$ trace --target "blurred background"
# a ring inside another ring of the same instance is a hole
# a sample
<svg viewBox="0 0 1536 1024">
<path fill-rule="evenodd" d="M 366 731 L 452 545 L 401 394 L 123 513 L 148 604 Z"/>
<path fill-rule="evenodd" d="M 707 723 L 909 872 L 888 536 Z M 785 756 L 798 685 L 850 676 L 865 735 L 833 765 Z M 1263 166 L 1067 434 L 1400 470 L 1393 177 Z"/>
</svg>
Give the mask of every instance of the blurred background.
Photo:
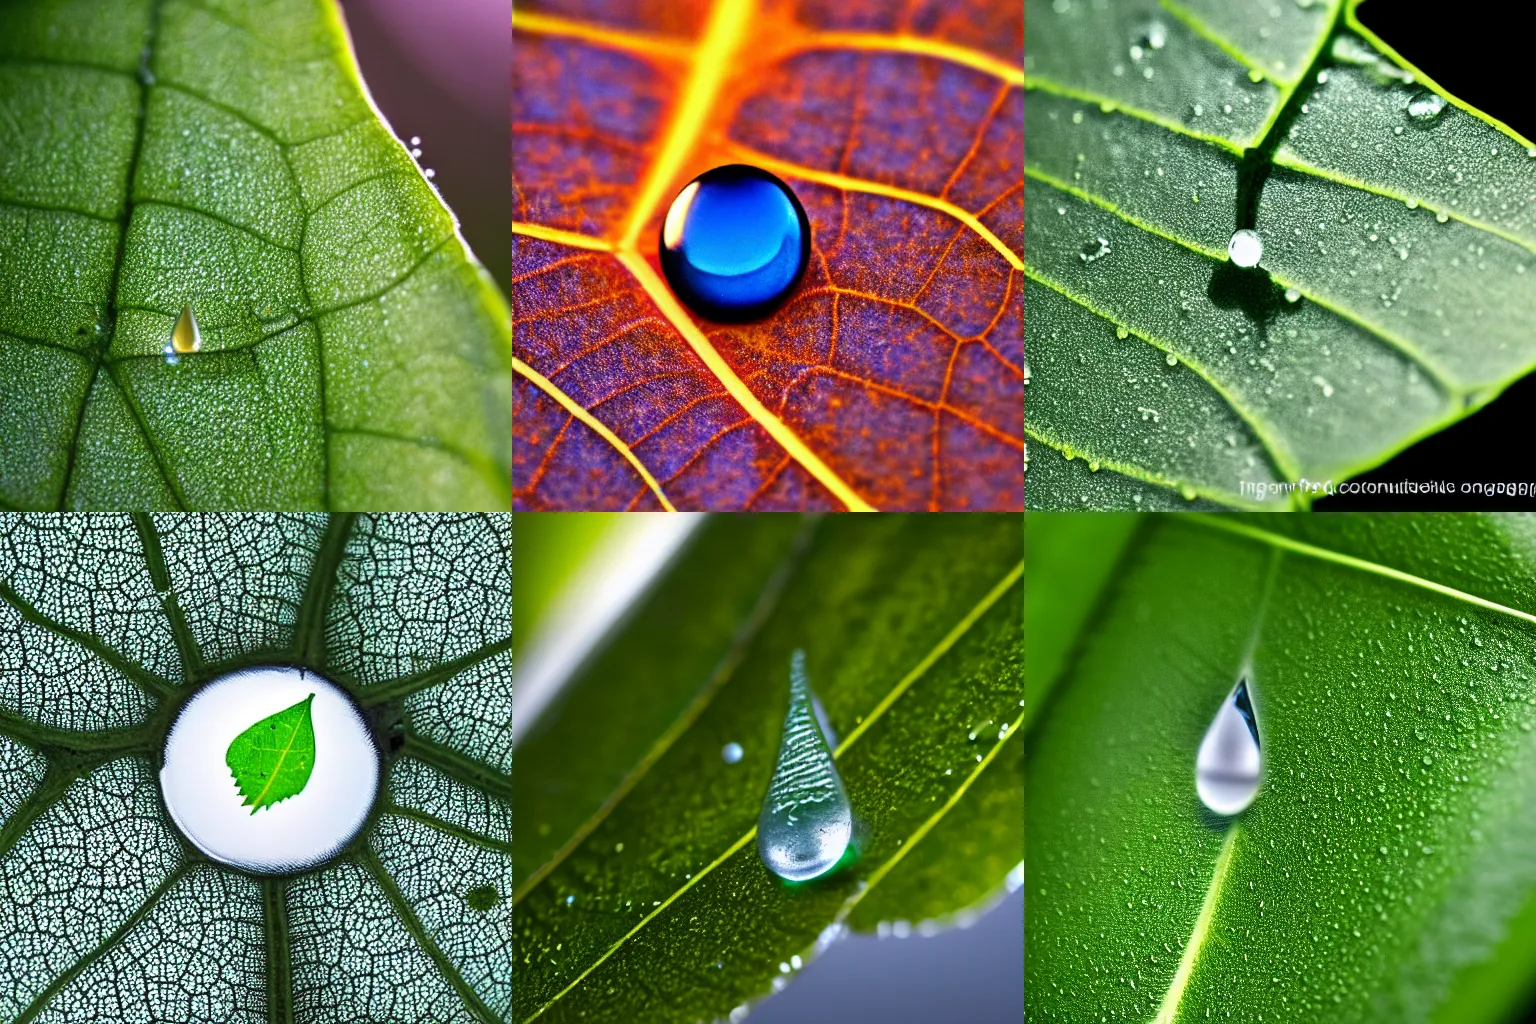
<svg viewBox="0 0 1536 1024">
<path fill-rule="evenodd" d="M 419 164 L 434 171 L 433 181 L 460 222 L 462 234 L 504 293 L 510 290 L 510 131 L 508 121 L 510 78 L 510 4 L 502 0 L 341 0 L 359 65 L 377 106 L 402 140 L 421 138 Z"/>
<path fill-rule="evenodd" d="M 849 1021 L 913 1024 L 953 1021 L 968 1024 L 1017 1024 L 1023 1017 L 1023 891 L 1013 879 L 1014 890 L 962 926 L 924 936 L 914 929 L 907 937 L 847 934 L 812 961 L 780 992 L 756 1004 L 748 1019 L 753 1024 L 845 1024 Z M 682 544 L 703 515 L 655 513 L 522 513 L 514 515 L 514 765 L 517 741 L 566 678 Z"/>
</svg>

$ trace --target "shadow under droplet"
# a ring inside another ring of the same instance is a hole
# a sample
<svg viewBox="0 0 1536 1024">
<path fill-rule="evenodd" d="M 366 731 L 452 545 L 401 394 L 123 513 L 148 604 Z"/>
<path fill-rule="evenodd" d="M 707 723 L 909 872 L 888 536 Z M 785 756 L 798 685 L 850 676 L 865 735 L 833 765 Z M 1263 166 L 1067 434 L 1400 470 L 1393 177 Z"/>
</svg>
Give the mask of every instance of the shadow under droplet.
<svg viewBox="0 0 1536 1024">
<path fill-rule="evenodd" d="M 1242 268 L 1228 262 L 1217 264 L 1207 287 L 1207 296 L 1213 304 L 1222 309 L 1239 309 L 1256 324 L 1267 324 L 1285 306 L 1283 292 L 1270 278 L 1268 272 L 1260 268 Z"/>
</svg>

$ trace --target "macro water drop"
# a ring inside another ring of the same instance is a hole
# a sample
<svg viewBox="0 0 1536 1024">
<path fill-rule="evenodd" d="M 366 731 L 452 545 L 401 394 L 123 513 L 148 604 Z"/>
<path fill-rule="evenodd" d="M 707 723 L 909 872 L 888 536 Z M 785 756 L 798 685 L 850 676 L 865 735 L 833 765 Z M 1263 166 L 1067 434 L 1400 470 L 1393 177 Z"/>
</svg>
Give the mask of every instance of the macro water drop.
<svg viewBox="0 0 1536 1024">
<path fill-rule="evenodd" d="M 839 862 L 852 841 L 852 809 L 826 739 L 816 717 L 802 649 L 793 652 L 790 670 L 790 701 L 775 769 L 760 813 L 757 838 L 759 855 L 768 869 L 786 880 L 800 882 L 820 876 Z"/>
<path fill-rule="evenodd" d="M 776 309 L 799 284 L 809 262 L 811 231 L 805 211 L 790 187 L 771 173 L 752 166 L 736 164 L 713 168 L 693 180 L 679 192 L 666 213 L 659 241 L 660 265 L 673 291 L 692 311 L 710 320 L 736 322 L 759 319 Z"/>
<path fill-rule="evenodd" d="M 181 355 L 198 352 L 202 343 L 200 330 L 192 307 L 189 303 L 184 306 L 173 327 L 170 336 L 163 349 L 163 353 L 166 363 L 170 365 L 179 365 Z"/>
<path fill-rule="evenodd" d="M 1197 755 L 1196 768 L 1197 791 L 1201 800 L 1211 811 L 1224 816 L 1234 815 L 1245 809 L 1256 796 L 1261 776 L 1260 741 L 1246 679 L 1241 680 L 1224 701 L 1204 735 Z"/>
<path fill-rule="evenodd" d="M 1263 254 L 1263 242 L 1258 233 L 1250 229 L 1241 229 L 1233 233 L 1229 241 L 1228 254 L 1231 262 L 1239 267 L 1250 268 L 1257 266 Z"/>
<path fill-rule="evenodd" d="M 1431 121 L 1438 117 L 1444 110 L 1447 104 L 1445 99 L 1437 94 L 1425 90 L 1421 90 L 1410 98 L 1406 106 L 1406 111 L 1409 117 L 1416 121 L 1423 122 Z"/>
<path fill-rule="evenodd" d="M 742 759 L 744 752 L 740 744 L 731 742 L 724 745 L 721 752 L 722 760 L 728 764 L 733 764 L 737 763 Z"/>
</svg>

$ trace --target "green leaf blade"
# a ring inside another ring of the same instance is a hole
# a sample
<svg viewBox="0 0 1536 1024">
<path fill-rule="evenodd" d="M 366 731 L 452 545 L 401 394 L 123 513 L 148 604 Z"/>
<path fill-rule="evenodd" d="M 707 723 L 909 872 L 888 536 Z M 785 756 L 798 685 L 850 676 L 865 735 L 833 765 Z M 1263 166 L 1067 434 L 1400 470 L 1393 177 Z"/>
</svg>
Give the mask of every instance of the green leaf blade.
<svg viewBox="0 0 1536 1024">
<path fill-rule="evenodd" d="M 719 1018 L 768 994 L 795 957 L 813 957 L 818 939 L 834 921 L 865 929 L 896 920 L 947 922 L 1001 890 L 1022 856 L 1018 811 L 1022 788 L 1016 733 L 1021 716 L 1022 523 L 1016 516 L 900 516 L 867 525 L 854 520 L 823 520 L 801 554 L 787 557 L 781 592 L 751 628 L 714 618 L 711 634 L 690 637 L 701 648 L 712 642 L 721 676 L 670 675 L 664 655 L 677 635 L 654 627 L 658 617 L 737 573 L 760 580 L 760 566 L 721 560 L 714 542 L 748 527 L 729 516 L 711 520 L 635 615 L 605 643 L 604 656 L 585 669 L 516 753 L 541 765 L 514 773 L 514 805 L 526 832 L 536 834 L 547 858 L 520 875 L 511 916 L 519 957 L 513 1016 L 543 1022 L 639 1018 L 663 1022 Z M 773 774 L 786 714 L 786 664 L 797 647 L 839 740 L 834 755 L 855 819 L 853 854 L 824 877 L 786 885 L 761 862 L 754 828 Z M 582 822 L 546 810 L 559 799 L 586 798 L 588 746 L 612 724 L 633 721 L 625 704 L 600 700 L 610 690 L 673 695 L 686 681 L 694 692 L 650 738 L 650 748 L 607 790 L 610 799 Z M 566 769 L 550 741 L 575 727 L 588 737 L 565 747 Z M 657 677 L 611 674 L 627 657 Z M 725 761 L 721 748 L 733 741 L 744 749 L 740 761 Z M 758 528 L 765 535 L 779 528 L 771 518 Z"/>
<path fill-rule="evenodd" d="M 252 807 L 251 814 L 301 793 L 312 775 L 316 750 L 312 713 L 313 693 L 303 700 L 253 724 L 232 741 L 226 753 L 226 762 L 244 799 L 243 804 Z"/>
<path fill-rule="evenodd" d="M 1529 851 L 1536 840 L 1536 748 L 1529 685 L 1536 630 L 1527 611 L 1497 600 L 1530 585 L 1528 569 L 1513 570 L 1526 543 L 1495 518 L 1455 517 L 1426 524 L 1384 516 L 1299 524 L 1274 516 L 1263 531 L 1225 518 L 1226 530 L 1164 516 L 1148 526 L 1092 619 L 1083 624 L 1077 658 L 1028 740 L 1030 895 L 1026 908 L 1027 1000 L 1031 1018 L 1072 1020 L 1085 1011 L 1135 1020 L 1192 1021 L 1221 1017 L 1352 1021 L 1499 1020 L 1517 976 L 1532 969 L 1530 943 L 1502 941 L 1536 888 Z M 1234 820 L 1213 818 L 1195 796 L 1194 760 L 1203 732 L 1238 676 L 1252 643 L 1251 690 L 1265 757 L 1263 781 L 1254 803 Z M 1051 520 L 1032 521 L 1032 543 L 1050 544 Z M 1451 1006 L 1482 984 L 1497 992 Z"/>
<path fill-rule="evenodd" d="M 6 439 L 0 466 L 0 506 L 19 508 L 504 508 L 510 501 L 510 317 L 498 292 L 460 240 L 452 215 L 368 102 L 332 0 L 288 0 L 272 5 L 36 1 L 0 12 L 0 82 L 13 116 L 0 126 L 0 144 L 20 156 L 0 168 L 0 428 Z M 203 348 L 168 366 L 161 355 L 177 312 L 190 302 L 203 330 Z"/>
<path fill-rule="evenodd" d="M 1531 212 L 1536 176 L 1532 143 L 1446 94 L 1358 23 L 1352 3 L 1285 7 L 1262 34 L 1257 10 L 1201 2 L 1163 5 L 1031 5 L 1030 90 L 1026 102 L 1026 293 L 1032 389 L 1026 427 L 1034 441 L 1029 507 L 1047 509 L 1184 507 L 1193 500 L 1234 508 L 1306 507 L 1318 493 L 1266 486 L 1296 480 L 1339 483 L 1469 414 L 1536 364 L 1536 223 Z M 1248 106 L 1201 92 L 1215 52 L 1229 62 L 1229 79 L 1256 70 L 1279 84 L 1256 132 Z M 1241 271 L 1227 260 L 1227 240 L 1238 227 L 1257 229 L 1266 246 L 1258 271 Z M 1136 58 L 1127 49 L 1152 21 L 1166 26 L 1165 44 Z M 1414 99 L 1435 94 L 1447 100 L 1437 117 L 1415 119 L 1407 109 Z M 1185 87 L 1175 106 L 1164 81 Z"/>
</svg>

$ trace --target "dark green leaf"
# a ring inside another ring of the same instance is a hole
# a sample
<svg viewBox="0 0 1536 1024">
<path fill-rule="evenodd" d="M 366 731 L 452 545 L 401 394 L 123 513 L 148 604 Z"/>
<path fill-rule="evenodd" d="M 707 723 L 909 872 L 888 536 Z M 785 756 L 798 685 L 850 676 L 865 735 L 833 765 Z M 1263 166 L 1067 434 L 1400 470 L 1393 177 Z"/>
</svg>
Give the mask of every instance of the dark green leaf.
<svg viewBox="0 0 1536 1024">
<path fill-rule="evenodd" d="M 1305 506 L 1318 492 L 1270 488 L 1281 481 L 1339 482 L 1475 410 L 1536 363 L 1536 145 L 1449 95 L 1379 40 L 1354 17 L 1355 0 L 1262 5 L 1198 2 L 1027 0 L 1026 308 L 1031 373 L 1027 428 L 1034 442 L 1027 500 L 1036 508 L 1177 508 L 1191 501 L 1245 507 Z M 1265 248 L 1256 270 L 1229 261 L 1228 241 L 1238 228 L 1257 230 Z"/>
<path fill-rule="evenodd" d="M 713 517 L 518 746 L 514 803 L 521 826 L 515 852 L 519 888 L 514 892 L 515 1012 L 519 1021 L 638 1020 L 661 1022 L 719 1018 L 769 992 L 773 981 L 810 956 L 829 925 L 875 928 L 880 922 L 948 920 L 995 893 L 1022 858 L 1020 745 L 1011 738 L 1021 718 L 1022 522 L 1018 516 L 920 515 L 807 520 L 763 517 Z M 855 818 L 854 858 L 818 879 L 790 886 L 766 870 L 753 840 L 785 724 L 791 652 L 805 650 L 807 671 L 836 735 L 835 757 Z M 744 749 L 740 762 L 726 763 L 721 749 L 733 741 Z"/>
<path fill-rule="evenodd" d="M 22 0 L 0 6 L 0 320 L 0 508 L 507 508 L 510 503 L 510 325 L 504 301 L 463 245 L 452 216 L 368 101 L 333 0 Z M 201 348 L 170 365 L 164 353 L 178 317 L 188 305 L 200 326 Z"/>
</svg>

